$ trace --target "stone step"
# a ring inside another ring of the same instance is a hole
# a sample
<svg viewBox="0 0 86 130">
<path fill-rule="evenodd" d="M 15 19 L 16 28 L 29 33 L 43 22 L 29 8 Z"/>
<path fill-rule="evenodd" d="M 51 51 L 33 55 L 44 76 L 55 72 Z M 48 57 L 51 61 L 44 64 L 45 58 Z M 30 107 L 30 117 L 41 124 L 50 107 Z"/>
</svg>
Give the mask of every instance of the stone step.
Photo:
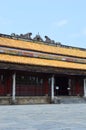
<svg viewBox="0 0 86 130">
<path fill-rule="evenodd" d="M 86 98 L 84 97 L 70 96 L 59 96 L 54 98 L 54 103 L 57 104 L 61 104 L 59 103 L 66 104 L 79 103 L 86 103 Z"/>
</svg>

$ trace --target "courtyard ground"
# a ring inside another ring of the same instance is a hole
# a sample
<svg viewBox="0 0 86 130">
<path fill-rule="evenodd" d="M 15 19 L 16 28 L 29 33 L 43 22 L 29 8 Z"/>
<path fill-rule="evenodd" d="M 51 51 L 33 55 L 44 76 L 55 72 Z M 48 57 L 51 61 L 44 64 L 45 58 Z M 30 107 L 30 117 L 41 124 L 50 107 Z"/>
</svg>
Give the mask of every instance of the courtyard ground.
<svg viewBox="0 0 86 130">
<path fill-rule="evenodd" d="M 49 104 L 45 105 L 18 105 L 4 106 L 0 106 L 0 130 L 86 130 L 86 104 L 52 104 Z"/>
</svg>

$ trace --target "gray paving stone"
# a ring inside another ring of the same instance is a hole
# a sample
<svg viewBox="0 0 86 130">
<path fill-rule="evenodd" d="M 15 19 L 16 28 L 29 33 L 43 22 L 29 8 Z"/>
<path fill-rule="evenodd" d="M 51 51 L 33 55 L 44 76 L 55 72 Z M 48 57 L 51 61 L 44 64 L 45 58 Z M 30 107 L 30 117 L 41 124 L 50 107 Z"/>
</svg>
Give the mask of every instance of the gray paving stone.
<svg viewBox="0 0 86 130">
<path fill-rule="evenodd" d="M 4 106 L 0 106 L 0 130 L 86 130 L 86 104 L 50 104 L 48 105 L 20 105 Z"/>
</svg>

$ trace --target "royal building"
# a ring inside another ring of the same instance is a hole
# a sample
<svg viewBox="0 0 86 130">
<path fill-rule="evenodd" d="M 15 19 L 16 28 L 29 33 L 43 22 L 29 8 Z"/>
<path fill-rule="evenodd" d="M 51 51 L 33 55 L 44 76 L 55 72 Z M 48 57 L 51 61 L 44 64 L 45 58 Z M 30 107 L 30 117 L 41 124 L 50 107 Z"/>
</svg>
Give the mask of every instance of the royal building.
<svg viewBox="0 0 86 130">
<path fill-rule="evenodd" d="M 19 104 L 42 103 L 49 103 L 54 102 L 55 97 L 66 96 L 69 98 L 70 96 L 75 97 L 79 96 L 80 97 L 86 97 L 86 49 L 62 45 L 61 43 L 57 42 L 57 43 L 52 40 L 46 36 L 45 37 L 45 42 L 38 34 L 35 38 L 31 39 L 31 33 L 24 35 L 23 34 L 19 35 L 12 34 L 10 35 L 0 34 L 0 104 L 10 104 L 14 103 Z"/>
</svg>

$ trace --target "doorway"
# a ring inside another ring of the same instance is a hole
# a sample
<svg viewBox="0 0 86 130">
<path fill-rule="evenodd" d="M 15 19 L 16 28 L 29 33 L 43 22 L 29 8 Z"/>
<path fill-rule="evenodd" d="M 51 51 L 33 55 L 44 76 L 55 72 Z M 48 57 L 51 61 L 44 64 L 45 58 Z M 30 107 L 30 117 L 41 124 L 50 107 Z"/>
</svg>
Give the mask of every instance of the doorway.
<svg viewBox="0 0 86 130">
<path fill-rule="evenodd" d="M 68 90 L 69 84 L 68 86 L 69 82 L 68 84 L 69 80 L 67 77 L 55 77 L 55 95 L 58 96 L 68 96 L 69 94 L 69 88 Z"/>
</svg>

